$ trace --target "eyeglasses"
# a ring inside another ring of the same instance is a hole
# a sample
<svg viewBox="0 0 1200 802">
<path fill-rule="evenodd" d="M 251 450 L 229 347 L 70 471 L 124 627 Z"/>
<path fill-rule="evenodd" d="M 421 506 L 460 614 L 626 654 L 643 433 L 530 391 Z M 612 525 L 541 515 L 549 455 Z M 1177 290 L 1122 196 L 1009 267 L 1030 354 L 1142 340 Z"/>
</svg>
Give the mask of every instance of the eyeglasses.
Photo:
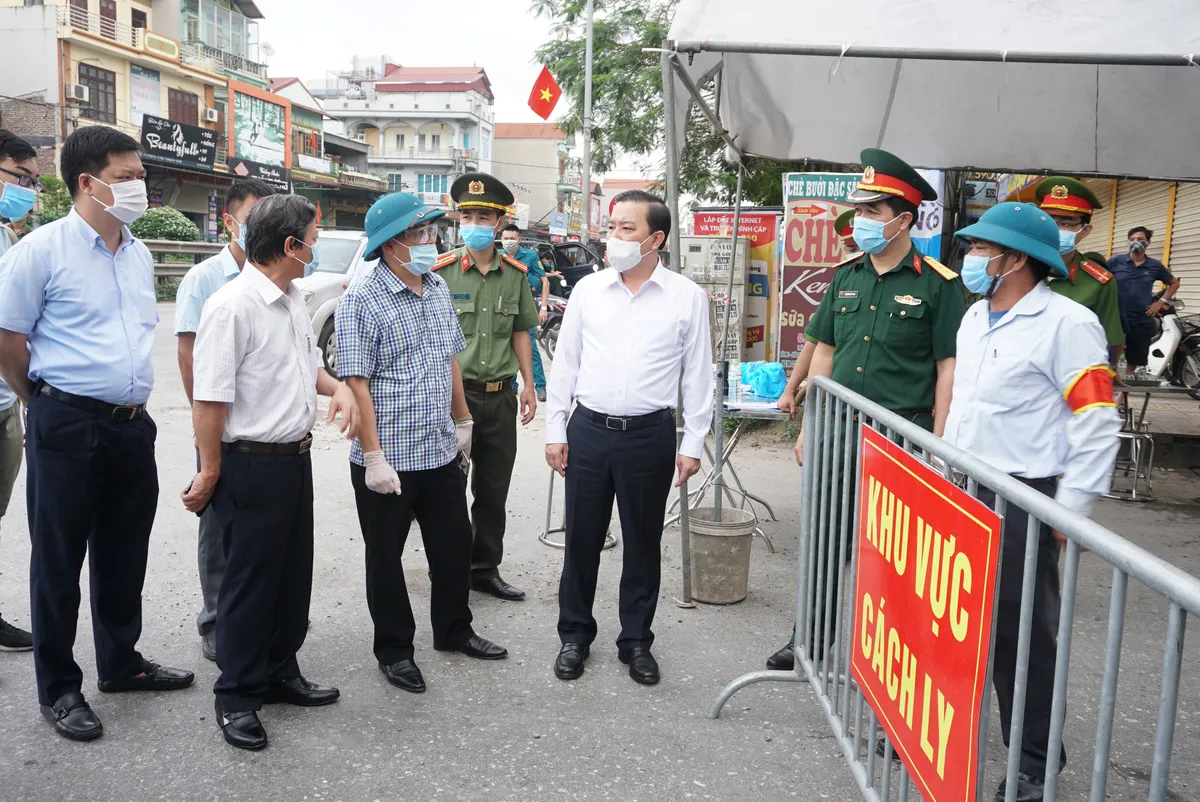
<svg viewBox="0 0 1200 802">
<path fill-rule="evenodd" d="M 428 244 L 436 241 L 437 231 L 435 226 L 428 225 L 410 229 L 403 233 L 396 238 L 406 244 L 415 245 L 419 245 Z"/>
<path fill-rule="evenodd" d="M 1074 221 L 1056 220 L 1057 226 L 1061 230 L 1076 232 L 1080 231 L 1086 225 L 1082 220 Z"/>
<path fill-rule="evenodd" d="M 9 175 L 15 178 L 18 185 L 24 188 L 31 188 L 40 193 L 44 188 L 41 181 L 30 176 L 0 167 L 0 171 Z"/>
</svg>

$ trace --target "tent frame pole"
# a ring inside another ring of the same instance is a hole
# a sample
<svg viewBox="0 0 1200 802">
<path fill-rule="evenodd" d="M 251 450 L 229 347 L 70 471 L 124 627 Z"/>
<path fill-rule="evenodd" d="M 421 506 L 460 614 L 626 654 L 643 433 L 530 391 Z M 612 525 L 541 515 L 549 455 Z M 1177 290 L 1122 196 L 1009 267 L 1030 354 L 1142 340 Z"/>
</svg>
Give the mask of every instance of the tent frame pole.
<svg viewBox="0 0 1200 802">
<path fill-rule="evenodd" d="M 730 328 L 733 299 L 734 277 L 737 260 L 743 197 L 745 168 L 739 156 L 738 165 L 738 178 L 735 198 L 729 273 L 726 286 L 724 315 L 720 333 L 721 353 L 717 355 L 717 361 L 724 364 L 728 359 L 730 342 L 734 343 L 734 353 L 740 355 L 740 336 L 735 337 Z M 713 427 L 714 447 L 713 489 L 714 493 L 714 521 L 722 521 L 722 490 L 725 485 L 723 473 L 724 465 L 724 403 L 725 387 L 717 386 L 715 390 L 714 419 Z M 740 375 L 736 380 L 740 383 Z"/>
</svg>

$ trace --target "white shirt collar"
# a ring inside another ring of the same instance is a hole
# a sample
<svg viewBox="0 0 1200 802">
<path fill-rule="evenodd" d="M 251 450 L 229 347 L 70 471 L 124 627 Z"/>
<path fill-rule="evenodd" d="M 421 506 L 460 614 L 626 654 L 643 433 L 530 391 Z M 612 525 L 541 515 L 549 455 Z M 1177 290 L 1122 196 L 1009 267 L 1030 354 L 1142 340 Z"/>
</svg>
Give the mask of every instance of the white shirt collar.
<svg viewBox="0 0 1200 802">
<path fill-rule="evenodd" d="M 223 275 L 226 278 L 234 277 L 240 273 L 240 269 L 235 258 L 233 256 L 229 245 L 227 245 L 218 256 Z"/>
<path fill-rule="evenodd" d="M 639 292 L 648 284 L 653 283 L 665 289 L 664 274 L 667 270 L 663 265 L 661 259 L 660 260 L 642 288 L 639 288 Z M 608 278 L 609 286 L 617 286 L 629 293 L 634 294 L 620 277 L 623 275 L 613 268 L 609 267 L 604 269 L 613 274 Z"/>
<path fill-rule="evenodd" d="M 1053 292 L 1044 282 L 1038 282 L 1033 289 L 1024 296 L 1012 307 L 1006 312 L 1001 320 L 1002 322 L 1017 316 L 1037 316 L 1044 311 L 1049 302 Z"/>
<path fill-rule="evenodd" d="M 267 305 L 270 305 L 286 294 L 255 265 L 248 261 L 241 273 L 253 288 L 257 291 Z M 291 288 L 291 283 L 289 283 L 289 291 Z"/>
<path fill-rule="evenodd" d="M 73 207 L 67 217 L 68 221 L 83 238 L 91 248 L 101 247 L 108 249 L 102 237 Z M 121 242 L 118 248 L 118 252 L 132 241 L 133 237 L 128 227 L 122 224 L 121 231 Z"/>
</svg>

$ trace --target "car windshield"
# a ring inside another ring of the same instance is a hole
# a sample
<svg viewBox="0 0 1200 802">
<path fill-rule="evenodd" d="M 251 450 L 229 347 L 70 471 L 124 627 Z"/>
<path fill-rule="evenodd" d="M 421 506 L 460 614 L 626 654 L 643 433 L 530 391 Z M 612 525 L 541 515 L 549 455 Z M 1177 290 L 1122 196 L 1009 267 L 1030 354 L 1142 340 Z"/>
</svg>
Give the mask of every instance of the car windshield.
<svg viewBox="0 0 1200 802">
<path fill-rule="evenodd" d="M 328 273 L 347 273 L 351 267 L 351 263 L 359 247 L 361 240 L 341 237 L 334 237 L 319 235 L 318 242 L 320 253 L 320 259 L 317 272 Z"/>
</svg>

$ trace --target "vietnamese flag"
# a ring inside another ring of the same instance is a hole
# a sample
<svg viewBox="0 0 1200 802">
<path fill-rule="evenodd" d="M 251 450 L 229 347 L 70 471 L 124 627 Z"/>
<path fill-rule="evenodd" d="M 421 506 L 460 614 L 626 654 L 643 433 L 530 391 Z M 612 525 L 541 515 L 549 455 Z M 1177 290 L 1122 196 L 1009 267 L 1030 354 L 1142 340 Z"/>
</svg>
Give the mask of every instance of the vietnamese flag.
<svg viewBox="0 0 1200 802">
<path fill-rule="evenodd" d="M 561 88 L 547 67 L 543 66 L 542 70 L 534 84 L 528 103 L 529 107 L 544 120 L 548 120 L 562 94 Z"/>
</svg>

